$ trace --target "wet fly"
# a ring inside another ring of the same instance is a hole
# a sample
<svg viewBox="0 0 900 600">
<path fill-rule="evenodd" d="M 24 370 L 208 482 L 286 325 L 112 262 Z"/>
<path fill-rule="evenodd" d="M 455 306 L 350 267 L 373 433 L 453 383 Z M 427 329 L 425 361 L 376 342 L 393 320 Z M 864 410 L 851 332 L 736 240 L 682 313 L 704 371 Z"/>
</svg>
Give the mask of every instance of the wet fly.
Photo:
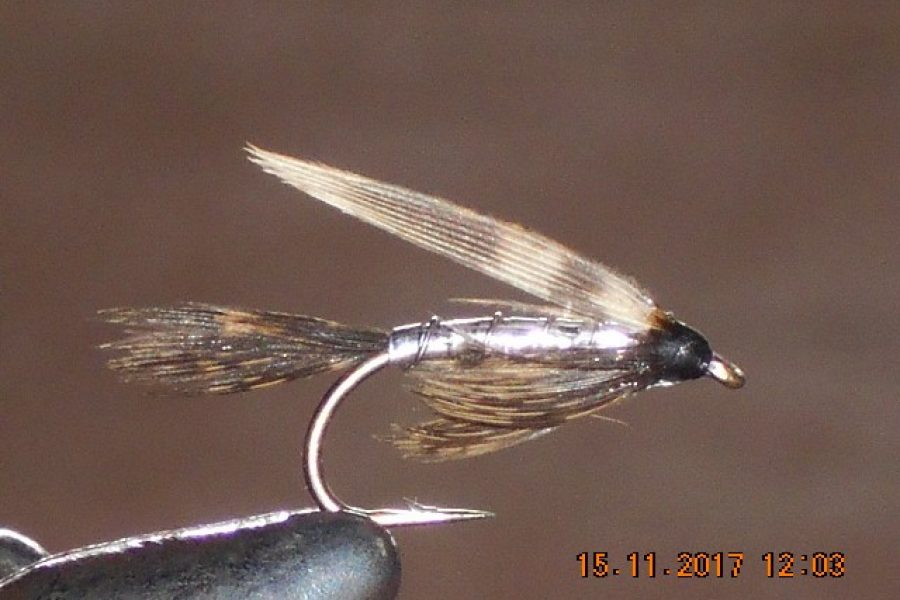
<svg viewBox="0 0 900 600">
<path fill-rule="evenodd" d="M 115 353 L 108 365 L 126 379 L 156 383 L 188 394 L 243 392 L 325 372 L 347 371 L 383 353 L 383 363 L 404 369 L 413 390 L 434 413 L 432 420 L 405 428 L 397 427 L 389 438 L 406 457 L 427 461 L 467 458 L 519 444 L 552 431 L 568 421 L 596 413 L 616 401 L 646 389 L 708 376 L 731 388 L 741 388 L 745 377 L 739 368 L 713 351 L 703 335 L 663 311 L 635 281 L 542 235 L 441 199 L 318 163 L 293 158 L 249 146 L 250 161 L 305 194 L 402 239 L 520 289 L 541 302 L 536 304 L 490 300 L 467 300 L 471 305 L 495 309 L 486 317 L 445 319 L 437 317 L 388 330 L 353 327 L 322 319 L 291 314 L 188 303 L 169 308 L 113 309 L 101 312 L 106 321 L 122 325 L 130 334 L 104 346 Z"/>
</svg>

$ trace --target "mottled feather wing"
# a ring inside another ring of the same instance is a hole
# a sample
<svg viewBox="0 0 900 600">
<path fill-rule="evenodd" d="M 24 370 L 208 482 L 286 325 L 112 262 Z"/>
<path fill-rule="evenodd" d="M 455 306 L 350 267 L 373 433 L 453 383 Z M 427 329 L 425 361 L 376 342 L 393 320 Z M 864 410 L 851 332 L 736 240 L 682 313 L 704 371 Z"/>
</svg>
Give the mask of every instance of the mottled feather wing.
<svg viewBox="0 0 900 600">
<path fill-rule="evenodd" d="M 646 293 L 634 282 L 602 264 L 585 258 L 549 238 L 518 225 L 489 217 L 439 198 L 416 192 L 321 164 L 289 157 L 249 146 L 250 159 L 288 184 L 323 202 L 407 241 L 513 286 L 573 313 L 595 319 L 611 319 L 638 329 L 650 326 L 655 305 Z"/>
</svg>

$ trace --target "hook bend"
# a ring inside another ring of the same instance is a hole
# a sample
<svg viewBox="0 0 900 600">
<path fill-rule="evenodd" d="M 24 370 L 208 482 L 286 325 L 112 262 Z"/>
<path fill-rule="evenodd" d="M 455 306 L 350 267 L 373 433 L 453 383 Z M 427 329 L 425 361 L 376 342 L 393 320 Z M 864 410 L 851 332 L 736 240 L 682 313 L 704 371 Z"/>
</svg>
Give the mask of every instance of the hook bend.
<svg viewBox="0 0 900 600">
<path fill-rule="evenodd" d="M 304 476 L 311 494 L 321 510 L 329 512 L 347 511 L 364 515 L 384 526 L 423 525 L 445 523 L 490 517 L 493 513 L 481 510 L 437 507 L 411 502 L 406 509 L 385 509 L 369 510 L 350 506 L 341 501 L 331 490 L 324 477 L 322 452 L 325 434 L 336 410 L 347 394 L 354 389 L 365 379 L 390 363 L 390 353 L 386 351 L 373 356 L 342 376 L 326 393 L 319 404 L 308 429 L 305 442 Z"/>
</svg>

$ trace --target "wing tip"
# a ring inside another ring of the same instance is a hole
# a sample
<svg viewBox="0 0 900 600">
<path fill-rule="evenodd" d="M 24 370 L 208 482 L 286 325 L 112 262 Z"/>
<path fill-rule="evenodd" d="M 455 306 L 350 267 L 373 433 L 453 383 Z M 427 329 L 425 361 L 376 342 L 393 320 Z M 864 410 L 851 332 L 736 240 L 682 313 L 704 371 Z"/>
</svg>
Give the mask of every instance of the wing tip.
<svg viewBox="0 0 900 600">
<path fill-rule="evenodd" d="M 307 160 L 263 149 L 247 141 L 244 147 L 248 160 L 260 167 L 263 171 L 276 177 L 283 183 L 323 201 L 322 192 L 339 182 L 338 187 L 345 185 L 348 179 L 362 177 L 346 171 L 314 160 Z"/>
<path fill-rule="evenodd" d="M 247 154 L 247 159 L 251 162 L 261 167 L 264 171 L 269 172 L 271 167 L 279 163 L 283 163 L 287 160 L 296 160 L 281 154 L 264 149 L 250 142 L 245 142 L 244 150 Z"/>
</svg>

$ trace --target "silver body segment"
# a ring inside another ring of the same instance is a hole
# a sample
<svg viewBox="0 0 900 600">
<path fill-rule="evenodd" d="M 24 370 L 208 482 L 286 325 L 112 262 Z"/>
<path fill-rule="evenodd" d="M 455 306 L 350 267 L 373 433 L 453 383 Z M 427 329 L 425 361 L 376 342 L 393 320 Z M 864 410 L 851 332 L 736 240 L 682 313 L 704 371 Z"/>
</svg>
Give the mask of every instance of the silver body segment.
<svg viewBox="0 0 900 600">
<path fill-rule="evenodd" d="M 427 360 L 453 360 L 469 366 L 488 358 L 500 359 L 516 363 L 543 365 L 560 365 L 593 369 L 620 369 L 626 351 L 639 341 L 625 329 L 615 324 L 554 317 L 507 316 L 497 313 L 493 316 L 444 320 L 435 317 L 428 321 L 393 328 L 389 340 L 390 363 L 406 368 Z"/>
</svg>

